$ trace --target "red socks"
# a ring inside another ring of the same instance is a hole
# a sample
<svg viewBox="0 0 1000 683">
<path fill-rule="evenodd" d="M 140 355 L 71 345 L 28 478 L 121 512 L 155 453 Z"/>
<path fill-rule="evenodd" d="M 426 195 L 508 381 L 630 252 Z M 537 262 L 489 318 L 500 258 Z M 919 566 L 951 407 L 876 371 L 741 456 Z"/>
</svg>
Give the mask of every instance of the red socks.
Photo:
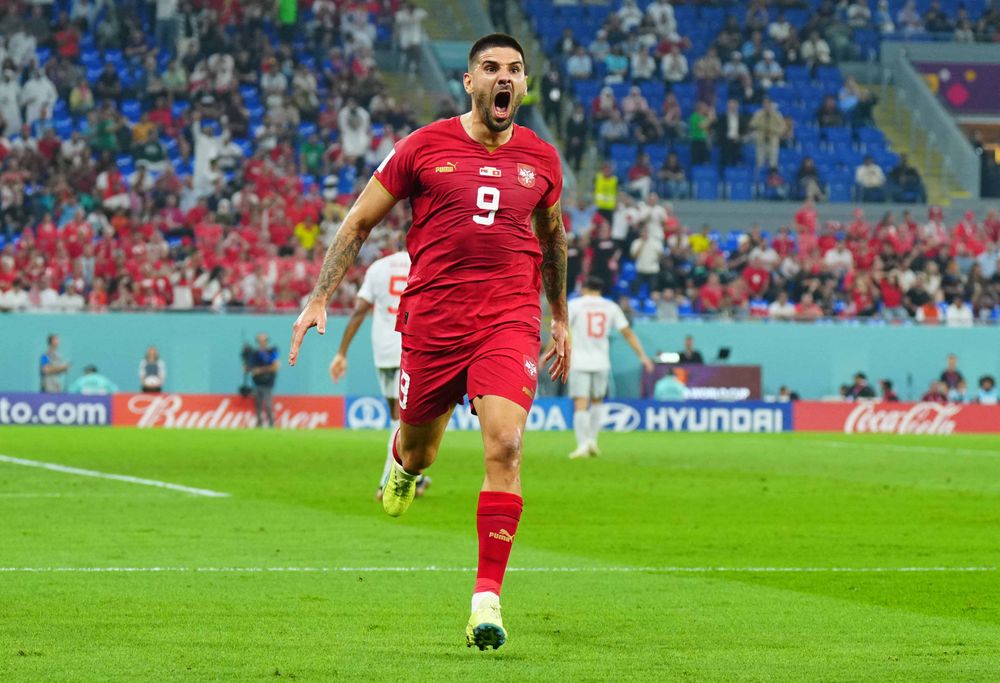
<svg viewBox="0 0 1000 683">
<path fill-rule="evenodd" d="M 479 559 L 477 577 L 474 592 L 491 592 L 499 594 L 523 506 L 523 498 L 519 495 L 507 492 L 482 491 L 479 496 L 477 515 L 477 528 L 479 540 Z"/>
</svg>

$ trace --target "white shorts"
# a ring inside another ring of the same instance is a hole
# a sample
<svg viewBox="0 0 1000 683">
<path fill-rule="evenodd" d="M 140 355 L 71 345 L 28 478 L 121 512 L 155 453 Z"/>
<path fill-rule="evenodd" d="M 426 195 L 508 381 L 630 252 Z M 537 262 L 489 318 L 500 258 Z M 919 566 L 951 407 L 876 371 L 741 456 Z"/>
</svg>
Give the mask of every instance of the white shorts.
<svg viewBox="0 0 1000 683">
<path fill-rule="evenodd" d="M 587 371 L 570 369 L 568 385 L 570 398 L 583 398 L 602 399 L 608 394 L 609 371 Z"/>
<path fill-rule="evenodd" d="M 394 400 L 398 400 L 399 396 L 399 391 L 400 369 L 396 367 L 394 368 L 377 368 L 378 379 L 383 398 Z"/>
</svg>

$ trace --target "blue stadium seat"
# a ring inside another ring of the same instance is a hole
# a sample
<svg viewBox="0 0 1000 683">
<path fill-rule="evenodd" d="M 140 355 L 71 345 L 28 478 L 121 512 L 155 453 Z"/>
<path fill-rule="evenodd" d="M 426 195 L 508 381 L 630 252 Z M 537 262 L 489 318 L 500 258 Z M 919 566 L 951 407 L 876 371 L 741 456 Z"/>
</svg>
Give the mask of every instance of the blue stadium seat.
<svg viewBox="0 0 1000 683">
<path fill-rule="evenodd" d="M 621 264 L 619 278 L 622 281 L 628 283 L 632 282 L 636 277 L 637 273 L 634 261 L 624 260 Z"/>
<path fill-rule="evenodd" d="M 863 149 L 866 151 L 872 148 L 884 148 L 886 144 L 886 140 L 882 131 L 876 128 L 865 126 L 857 129 L 856 133 L 859 142 Z"/>
<path fill-rule="evenodd" d="M 694 198 L 705 200 L 715 200 L 719 198 L 718 177 L 712 177 L 692 178 L 692 189 Z"/>
<path fill-rule="evenodd" d="M 785 77 L 787 82 L 794 87 L 807 84 L 811 81 L 811 78 L 808 67 L 803 65 L 789 65 L 785 70 Z"/>
<path fill-rule="evenodd" d="M 853 146 L 853 137 L 851 129 L 846 127 L 828 127 L 821 130 L 830 148 L 846 145 Z"/>
<path fill-rule="evenodd" d="M 835 66 L 818 66 L 816 70 L 816 81 L 827 87 L 827 89 L 831 88 L 839 89 L 843 82 L 842 76 L 839 68 Z"/>
<path fill-rule="evenodd" d="M 122 104 L 122 113 L 131 123 L 137 123 L 140 119 L 142 110 L 142 106 L 140 102 L 136 100 L 125 100 Z"/>
<path fill-rule="evenodd" d="M 730 167 L 725 169 L 724 176 L 726 187 L 726 192 L 728 199 L 735 201 L 750 201 L 753 197 L 753 172 L 751 168 L 747 167 Z"/>
<path fill-rule="evenodd" d="M 795 130 L 795 140 L 798 147 L 804 155 L 815 155 L 819 150 L 821 139 L 819 129 L 808 126 L 800 127 Z"/>
</svg>

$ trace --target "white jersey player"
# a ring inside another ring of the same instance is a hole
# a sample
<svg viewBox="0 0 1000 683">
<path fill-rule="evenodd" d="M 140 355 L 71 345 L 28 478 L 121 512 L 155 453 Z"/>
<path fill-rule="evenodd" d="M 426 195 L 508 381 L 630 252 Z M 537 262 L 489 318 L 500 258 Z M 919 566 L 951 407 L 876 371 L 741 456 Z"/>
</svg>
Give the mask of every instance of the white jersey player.
<svg viewBox="0 0 1000 683">
<path fill-rule="evenodd" d="M 391 419 L 389 443 L 387 447 L 387 458 L 376 496 L 379 500 L 393 460 L 391 443 L 399 426 L 398 388 L 401 351 L 401 334 L 395 330 L 396 316 L 401 294 L 405 288 L 410 269 L 410 258 L 405 249 L 372 262 L 367 270 L 361 287 L 358 292 L 354 310 L 346 326 L 339 349 L 330 366 L 330 375 L 335 383 L 343 377 L 347 369 L 346 354 L 355 335 L 369 312 L 373 312 L 371 340 L 374 360 L 381 392 L 388 402 Z M 430 483 L 430 478 L 422 477 L 417 488 L 417 495 L 421 495 Z"/>
<path fill-rule="evenodd" d="M 646 371 L 653 371 L 652 361 L 647 357 L 639 340 L 629 326 L 626 316 L 617 304 L 601 296 L 603 284 L 598 278 L 588 278 L 583 287 L 581 296 L 569 302 L 569 321 L 573 347 L 573 362 L 569 375 L 569 391 L 574 403 L 573 423 L 578 447 L 569 454 L 571 458 L 593 457 L 599 454 L 597 442 L 599 430 L 603 421 L 603 402 L 608 390 L 608 380 L 611 367 L 609 337 L 612 331 L 618 331 L 635 352 Z"/>
</svg>

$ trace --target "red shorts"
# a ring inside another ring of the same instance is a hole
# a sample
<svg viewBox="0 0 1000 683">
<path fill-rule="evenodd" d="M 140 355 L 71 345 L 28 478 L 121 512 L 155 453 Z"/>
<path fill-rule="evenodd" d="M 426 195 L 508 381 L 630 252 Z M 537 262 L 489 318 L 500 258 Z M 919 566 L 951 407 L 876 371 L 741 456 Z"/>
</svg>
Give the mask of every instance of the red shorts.
<svg viewBox="0 0 1000 683">
<path fill-rule="evenodd" d="M 414 425 L 425 424 L 439 417 L 457 404 L 462 405 L 465 394 L 471 399 L 488 395 L 500 396 L 521 405 L 526 411 L 530 409 L 537 388 L 540 345 L 539 333 L 526 327 L 502 327 L 475 341 L 433 350 L 407 349 L 407 335 L 403 335 L 403 346 L 400 371 L 399 402 L 401 421 Z"/>
</svg>

